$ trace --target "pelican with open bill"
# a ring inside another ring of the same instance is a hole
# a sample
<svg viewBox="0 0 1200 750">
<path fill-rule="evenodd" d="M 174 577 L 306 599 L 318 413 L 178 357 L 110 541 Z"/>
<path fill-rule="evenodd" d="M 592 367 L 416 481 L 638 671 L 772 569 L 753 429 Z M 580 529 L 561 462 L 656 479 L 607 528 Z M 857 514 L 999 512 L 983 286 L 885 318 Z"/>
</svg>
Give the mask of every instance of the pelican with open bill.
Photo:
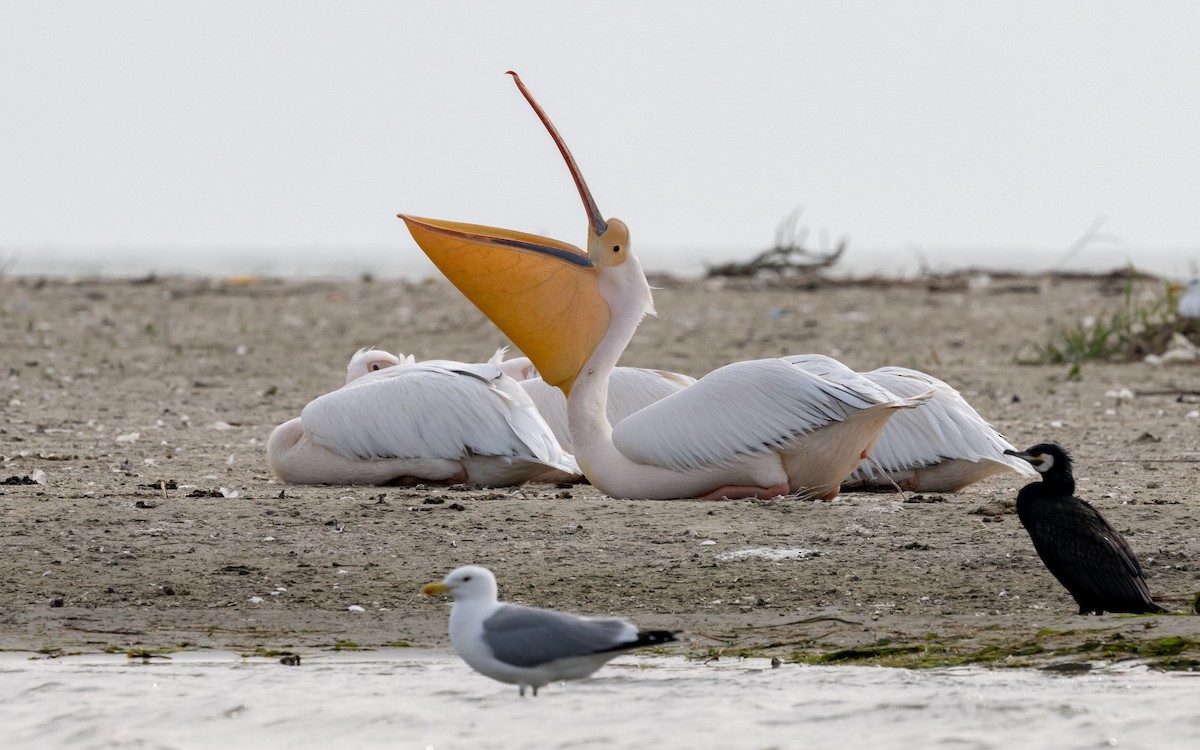
<svg viewBox="0 0 1200 750">
<path fill-rule="evenodd" d="M 438 267 L 531 360 L 545 381 L 566 393 L 568 423 L 579 466 L 592 485 L 613 497 L 650 499 L 770 497 L 795 493 L 831 499 L 875 442 L 889 417 L 898 409 L 917 406 L 925 397 L 898 399 L 864 391 L 806 372 L 782 359 L 747 360 L 723 367 L 612 426 L 606 415 L 609 376 L 643 316 L 654 311 L 651 292 L 637 257 L 630 251 L 628 227 L 618 219 L 604 220 L 564 141 L 516 74 L 509 72 L 561 151 L 584 203 L 589 226 L 586 250 L 552 239 L 504 229 L 401 215 L 417 243 Z"/>
</svg>

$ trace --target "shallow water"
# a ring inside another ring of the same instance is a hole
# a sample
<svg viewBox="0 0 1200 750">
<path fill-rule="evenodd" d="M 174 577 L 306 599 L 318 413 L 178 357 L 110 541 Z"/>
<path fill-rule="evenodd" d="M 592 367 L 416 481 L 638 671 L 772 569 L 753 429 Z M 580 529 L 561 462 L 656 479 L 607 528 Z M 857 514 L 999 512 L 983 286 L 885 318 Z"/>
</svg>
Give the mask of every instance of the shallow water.
<svg viewBox="0 0 1200 750">
<path fill-rule="evenodd" d="M 300 667 L 281 666 L 275 659 L 244 659 L 233 653 L 182 653 L 146 665 L 119 655 L 74 656 L 48 660 L 10 653 L 0 660 L 0 732 L 4 747 L 147 748 L 286 747 L 290 748 L 391 747 L 436 748 L 726 747 L 749 748 L 837 747 L 956 748 L 1194 748 L 1200 733 L 1200 674 L 1155 672 L 1138 666 L 1108 668 L 1072 676 L 1027 670 L 952 669 L 925 671 L 859 667 L 770 666 L 766 660 L 722 660 L 703 664 L 673 657 L 622 657 L 587 681 L 545 686 L 538 698 L 519 698 L 516 688 L 476 675 L 457 659 L 444 654 L 405 649 L 387 652 L 306 654 Z"/>
</svg>

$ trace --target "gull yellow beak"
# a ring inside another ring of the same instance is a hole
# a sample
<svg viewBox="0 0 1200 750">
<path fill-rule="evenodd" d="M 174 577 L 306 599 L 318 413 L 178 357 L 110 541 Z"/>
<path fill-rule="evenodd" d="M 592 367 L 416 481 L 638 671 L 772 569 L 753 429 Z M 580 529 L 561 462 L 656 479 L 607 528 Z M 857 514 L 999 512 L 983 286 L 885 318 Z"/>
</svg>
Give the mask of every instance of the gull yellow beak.
<svg viewBox="0 0 1200 750">
<path fill-rule="evenodd" d="M 424 596 L 431 596 L 448 593 L 449 588 L 441 582 L 431 582 L 423 586 L 420 593 Z"/>
</svg>

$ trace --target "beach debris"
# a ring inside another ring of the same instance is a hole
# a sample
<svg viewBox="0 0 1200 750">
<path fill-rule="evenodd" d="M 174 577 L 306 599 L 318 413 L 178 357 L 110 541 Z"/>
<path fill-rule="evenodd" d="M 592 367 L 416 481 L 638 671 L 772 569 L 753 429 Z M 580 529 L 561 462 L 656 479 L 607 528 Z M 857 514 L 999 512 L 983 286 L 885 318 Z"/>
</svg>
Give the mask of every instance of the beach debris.
<svg viewBox="0 0 1200 750">
<path fill-rule="evenodd" d="M 178 489 L 178 483 L 174 480 L 160 480 L 162 479 L 149 483 L 136 485 L 140 489 L 163 490 L 171 490 Z"/>
<path fill-rule="evenodd" d="M 1105 393 L 1105 397 L 1115 399 L 1119 404 L 1132 400 L 1135 396 L 1133 391 L 1126 387 L 1123 387 L 1118 390 L 1116 389 L 1110 390 Z"/>
<path fill-rule="evenodd" d="M 804 209 L 796 209 L 783 218 L 777 226 L 774 246 L 743 262 L 733 261 L 708 267 L 706 277 L 778 279 L 812 276 L 836 264 L 846 249 L 847 240 L 843 237 L 832 250 L 817 252 L 804 247 L 809 235 L 809 229 L 798 223 Z"/>
<path fill-rule="evenodd" d="M 301 656 L 297 654 L 289 654 L 282 656 L 279 660 L 279 664 L 286 666 L 300 666 L 301 662 Z"/>
<path fill-rule="evenodd" d="M 761 547 L 729 551 L 718 554 L 715 559 L 719 561 L 728 561 L 752 559 L 760 559 L 777 562 L 778 561 L 802 559 L 821 555 L 818 550 L 803 548 L 770 548 Z"/>
<path fill-rule="evenodd" d="M 139 500 L 135 502 L 133 507 L 139 509 L 152 509 L 157 507 L 157 503 L 150 501 Z"/>
<path fill-rule="evenodd" d="M 365 612 L 365 608 L 359 605 L 351 605 L 347 607 L 347 611 L 356 613 L 361 612 Z"/>
<path fill-rule="evenodd" d="M 137 441 L 140 436 L 140 432 L 135 431 L 119 435 L 114 440 L 119 443 L 132 443 Z"/>
<path fill-rule="evenodd" d="M 1016 503 L 1015 499 L 1005 498 L 995 498 L 967 512 L 972 515 L 978 515 L 992 518 L 1016 512 Z"/>
<path fill-rule="evenodd" d="M 197 488 L 187 495 L 188 498 L 220 498 L 225 497 L 220 490 L 204 490 Z"/>
<path fill-rule="evenodd" d="M 153 659 L 169 660 L 172 658 L 164 654 L 154 653 L 145 649 L 134 649 L 127 652 L 127 658 L 145 663 L 150 663 Z"/>
<path fill-rule="evenodd" d="M 1191 364 L 1200 360 L 1200 352 L 1194 344 L 1180 332 L 1174 332 L 1165 352 L 1159 356 L 1158 364 L 1165 365 Z"/>
<path fill-rule="evenodd" d="M 1 483 L 7 485 L 35 485 L 44 484 L 44 472 L 36 470 L 30 474 L 23 476 L 10 476 Z M 35 477 L 34 474 L 40 474 L 40 477 Z"/>
</svg>

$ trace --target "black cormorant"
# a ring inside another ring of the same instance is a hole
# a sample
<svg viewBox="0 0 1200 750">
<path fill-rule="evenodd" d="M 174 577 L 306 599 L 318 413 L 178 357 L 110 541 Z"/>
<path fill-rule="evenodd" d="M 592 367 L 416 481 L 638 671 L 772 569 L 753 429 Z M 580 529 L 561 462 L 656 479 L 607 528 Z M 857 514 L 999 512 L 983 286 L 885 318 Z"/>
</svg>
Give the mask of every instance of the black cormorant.
<svg viewBox="0 0 1200 750">
<path fill-rule="evenodd" d="M 1161 613 L 1167 611 L 1153 601 L 1146 584 L 1141 567 L 1134 553 L 1122 536 L 1089 504 L 1074 495 L 1075 484 L 1071 469 L 1071 459 L 1065 450 L 1055 444 L 1038 444 L 1022 452 L 1004 451 L 1027 461 L 1042 475 L 1041 481 L 1028 484 L 1020 490 L 1016 505 L 1018 516 L 1028 532 L 1041 559 L 1049 570 L 1077 601 L 1080 614 L 1110 612 L 1133 613 Z"/>
</svg>

